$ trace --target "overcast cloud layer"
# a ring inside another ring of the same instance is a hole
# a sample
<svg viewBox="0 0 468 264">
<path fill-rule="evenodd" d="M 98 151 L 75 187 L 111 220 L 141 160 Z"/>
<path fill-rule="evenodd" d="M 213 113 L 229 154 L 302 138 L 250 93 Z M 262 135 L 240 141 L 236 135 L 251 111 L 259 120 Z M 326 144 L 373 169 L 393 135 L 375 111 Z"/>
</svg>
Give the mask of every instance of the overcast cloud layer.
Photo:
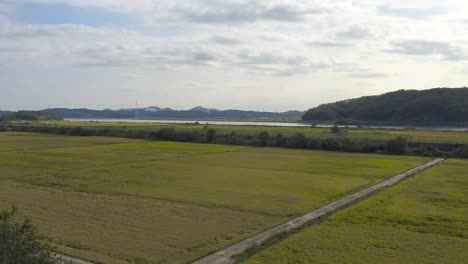
<svg viewBox="0 0 468 264">
<path fill-rule="evenodd" d="M 133 106 L 136 100 L 143 106 L 153 105 L 183 109 L 199 105 L 224 109 L 233 108 L 278 111 L 293 109 L 304 110 L 319 104 L 358 96 L 376 94 L 399 89 L 422 89 L 444 86 L 450 87 L 467 86 L 468 76 L 468 1 L 402 0 L 327 1 L 275 0 L 200 0 L 196 1 L 172 0 L 0 0 L 0 109 L 39 109 L 53 107 L 119 108 Z"/>
</svg>

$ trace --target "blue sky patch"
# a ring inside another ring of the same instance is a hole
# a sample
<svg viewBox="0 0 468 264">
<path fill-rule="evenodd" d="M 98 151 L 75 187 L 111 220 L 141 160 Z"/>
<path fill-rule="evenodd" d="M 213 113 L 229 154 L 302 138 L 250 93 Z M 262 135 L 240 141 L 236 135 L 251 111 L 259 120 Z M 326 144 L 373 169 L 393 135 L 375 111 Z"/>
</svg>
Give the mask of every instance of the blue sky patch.
<svg viewBox="0 0 468 264">
<path fill-rule="evenodd" d="M 386 5 L 382 5 L 377 7 L 377 10 L 379 14 L 383 15 L 401 17 L 412 19 L 429 19 L 434 16 L 443 14 L 446 10 L 439 8 L 432 7 L 426 8 L 396 8 Z"/>
<path fill-rule="evenodd" d="M 136 18 L 125 14 L 110 12 L 104 9 L 93 7 L 77 7 L 64 4 L 43 4 L 27 3 L 16 6 L 15 18 L 23 23 L 34 24 L 78 24 L 92 26 L 123 26 L 125 27 L 134 25 L 138 22 Z"/>
</svg>

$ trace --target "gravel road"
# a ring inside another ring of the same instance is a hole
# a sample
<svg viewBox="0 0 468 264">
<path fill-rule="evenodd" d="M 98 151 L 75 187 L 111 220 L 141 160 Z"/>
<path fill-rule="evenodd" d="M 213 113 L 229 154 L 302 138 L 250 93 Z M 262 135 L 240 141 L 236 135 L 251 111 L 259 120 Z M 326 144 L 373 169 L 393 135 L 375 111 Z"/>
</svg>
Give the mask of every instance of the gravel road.
<svg viewBox="0 0 468 264">
<path fill-rule="evenodd" d="M 55 254 L 59 259 L 60 257 L 60 263 L 63 264 L 94 264 L 94 263 L 82 260 L 82 259 L 77 258 L 63 255 L 59 254 Z"/>
</svg>

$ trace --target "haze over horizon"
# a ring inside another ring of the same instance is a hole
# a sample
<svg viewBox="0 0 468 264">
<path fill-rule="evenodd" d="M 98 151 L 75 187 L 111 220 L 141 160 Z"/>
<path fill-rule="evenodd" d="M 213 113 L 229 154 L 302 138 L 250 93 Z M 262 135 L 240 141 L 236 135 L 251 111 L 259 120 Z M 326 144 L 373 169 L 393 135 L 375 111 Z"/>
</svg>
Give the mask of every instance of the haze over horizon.
<svg viewBox="0 0 468 264">
<path fill-rule="evenodd" d="M 459 0 L 438 1 L 396 0 L 337 1 L 233 0 L 166 1 L 142 0 L 129 1 L 121 0 L 0 0 L 0 110 L 35 110 L 58 107 L 102 109 L 133 108 L 137 99 L 140 107 L 153 106 L 187 109 L 200 105 L 208 108 L 271 111 L 305 110 L 320 104 L 368 95 L 374 95 L 401 89 L 426 89 L 438 87 L 462 87 L 468 84 L 468 2 Z"/>
</svg>

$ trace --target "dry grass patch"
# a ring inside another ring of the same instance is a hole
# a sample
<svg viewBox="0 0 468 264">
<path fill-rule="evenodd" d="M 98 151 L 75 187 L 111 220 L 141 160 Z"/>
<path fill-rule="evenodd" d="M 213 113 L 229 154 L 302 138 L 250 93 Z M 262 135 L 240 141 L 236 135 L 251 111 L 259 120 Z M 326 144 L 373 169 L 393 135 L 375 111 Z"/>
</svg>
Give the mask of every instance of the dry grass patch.
<svg viewBox="0 0 468 264">
<path fill-rule="evenodd" d="M 22 214 L 30 216 L 39 229 L 53 244 L 57 245 L 60 252 L 99 262 L 109 263 L 186 263 L 278 223 L 284 220 L 282 218 L 221 208 L 210 208 L 187 204 L 125 196 L 113 196 L 63 191 L 55 189 L 28 186 L 11 183 L 0 185 L 0 206 L 5 207 L 14 204 L 20 208 Z"/>
</svg>

